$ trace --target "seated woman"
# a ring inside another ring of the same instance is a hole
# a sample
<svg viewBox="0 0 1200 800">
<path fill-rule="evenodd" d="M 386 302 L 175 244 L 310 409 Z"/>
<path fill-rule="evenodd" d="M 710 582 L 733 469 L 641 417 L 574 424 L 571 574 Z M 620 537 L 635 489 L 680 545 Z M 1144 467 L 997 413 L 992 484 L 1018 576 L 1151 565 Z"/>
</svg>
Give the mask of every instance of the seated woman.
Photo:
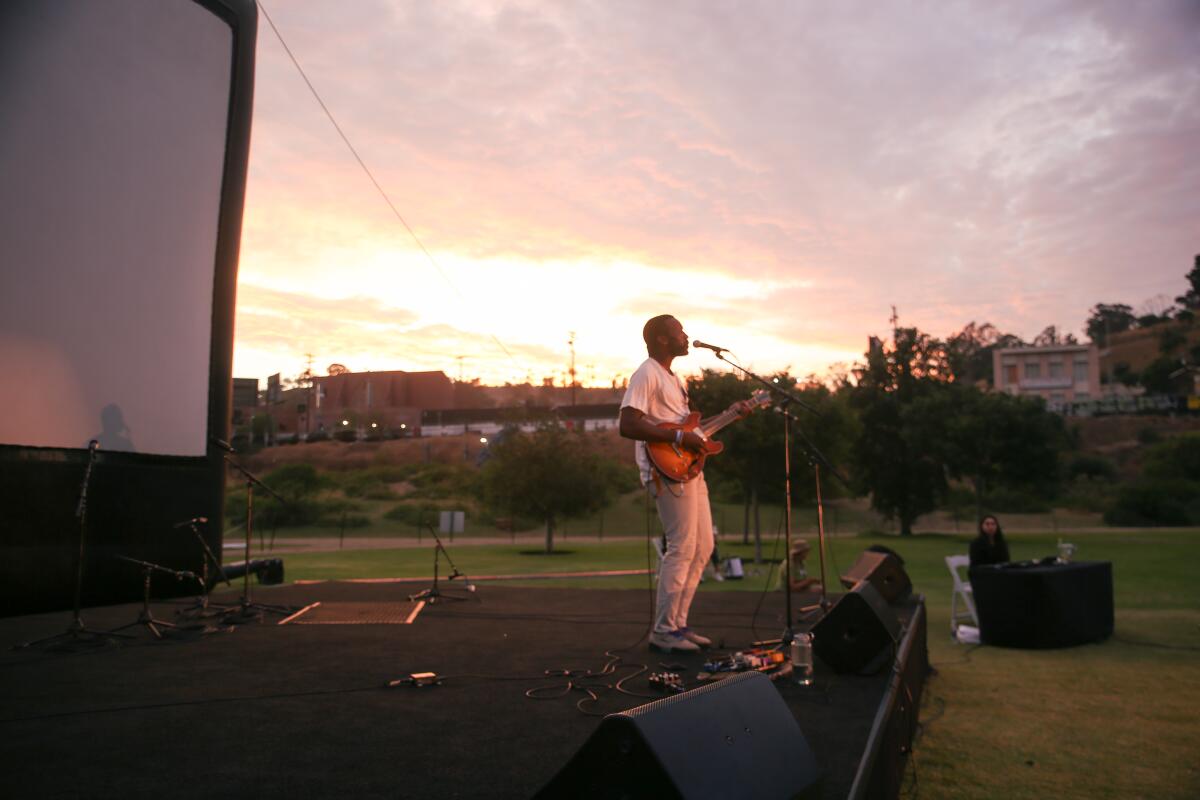
<svg viewBox="0 0 1200 800">
<path fill-rule="evenodd" d="M 969 554 L 970 566 L 1005 563 L 1010 561 L 1008 546 L 997 519 L 994 515 L 985 515 L 979 523 L 979 535 L 971 542 Z"/>
</svg>

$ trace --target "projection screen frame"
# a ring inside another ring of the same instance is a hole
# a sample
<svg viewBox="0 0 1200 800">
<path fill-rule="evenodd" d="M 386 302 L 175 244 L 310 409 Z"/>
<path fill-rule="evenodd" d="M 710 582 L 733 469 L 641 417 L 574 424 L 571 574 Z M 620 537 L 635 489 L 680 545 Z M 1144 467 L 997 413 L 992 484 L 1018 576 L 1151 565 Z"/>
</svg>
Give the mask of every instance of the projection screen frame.
<svg viewBox="0 0 1200 800">
<path fill-rule="evenodd" d="M 98 453 L 88 494 L 88 551 L 84 560 L 84 606 L 135 600 L 140 594 L 140 584 L 117 556 L 139 558 L 184 571 L 199 568 L 198 542 L 171 529 L 172 522 L 202 515 L 209 520 L 202 533 L 212 551 L 222 553 L 225 470 L 224 452 L 212 442 L 229 439 L 237 274 L 250 145 L 258 10 L 253 0 L 178 0 L 203 8 L 229 26 L 232 38 L 228 110 L 217 219 L 212 292 L 205 456 L 171 455 L 111 451 Z M 7 556 L 0 570 L 0 616 L 68 608 L 72 602 L 79 533 L 74 512 L 90 452 L 84 448 L 61 448 L 0 444 L 0 544 Z M 193 594 L 197 587 L 172 581 L 154 585 L 156 594 Z"/>
</svg>

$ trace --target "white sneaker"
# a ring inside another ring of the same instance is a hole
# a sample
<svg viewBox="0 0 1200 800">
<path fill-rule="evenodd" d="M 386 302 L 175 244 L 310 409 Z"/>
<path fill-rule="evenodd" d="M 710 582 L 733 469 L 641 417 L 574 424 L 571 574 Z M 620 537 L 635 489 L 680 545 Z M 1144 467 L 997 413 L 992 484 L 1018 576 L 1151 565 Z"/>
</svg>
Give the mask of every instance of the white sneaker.
<svg viewBox="0 0 1200 800">
<path fill-rule="evenodd" d="M 652 632 L 649 637 L 649 645 L 651 649 L 659 650 L 665 652 L 696 652 L 700 650 L 700 646 L 687 638 L 682 632 L 675 631 L 664 633 Z"/>
<path fill-rule="evenodd" d="M 676 632 L 683 636 L 687 640 L 702 648 L 707 648 L 712 646 L 713 642 L 710 638 L 702 635 L 690 629 L 690 627 L 685 627 Z"/>
</svg>

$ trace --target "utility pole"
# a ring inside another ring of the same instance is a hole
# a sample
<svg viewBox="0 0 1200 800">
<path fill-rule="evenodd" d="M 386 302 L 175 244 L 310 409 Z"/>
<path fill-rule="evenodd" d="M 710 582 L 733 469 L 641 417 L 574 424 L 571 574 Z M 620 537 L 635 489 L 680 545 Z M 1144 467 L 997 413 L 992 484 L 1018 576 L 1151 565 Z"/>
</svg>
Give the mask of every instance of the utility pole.
<svg viewBox="0 0 1200 800">
<path fill-rule="evenodd" d="M 305 420 L 305 432 L 306 438 L 311 432 L 311 423 L 314 409 L 313 404 L 314 374 L 313 370 L 314 356 L 312 353 L 306 353 L 306 369 L 303 376 L 307 384 L 307 398 Z"/>
<path fill-rule="evenodd" d="M 899 319 L 896 307 L 894 304 L 891 306 L 892 312 L 890 319 L 894 334 L 898 327 L 898 323 Z"/>
<path fill-rule="evenodd" d="M 461 384 L 464 380 L 464 363 L 465 355 L 459 355 L 455 357 L 458 362 L 458 382 Z"/>
<path fill-rule="evenodd" d="M 571 405 L 576 406 L 576 357 L 574 344 L 575 342 L 575 331 L 569 331 L 569 343 L 571 357 L 569 374 L 570 378 L 571 400 Z"/>
</svg>

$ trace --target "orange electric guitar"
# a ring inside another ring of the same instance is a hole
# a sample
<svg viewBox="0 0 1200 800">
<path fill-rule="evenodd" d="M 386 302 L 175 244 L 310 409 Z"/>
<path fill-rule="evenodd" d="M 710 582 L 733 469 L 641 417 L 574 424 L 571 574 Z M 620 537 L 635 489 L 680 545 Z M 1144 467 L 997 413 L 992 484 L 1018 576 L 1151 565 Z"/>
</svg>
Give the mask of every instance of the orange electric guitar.
<svg viewBox="0 0 1200 800">
<path fill-rule="evenodd" d="M 704 450 L 694 451 L 671 442 L 646 442 L 648 457 L 655 468 L 671 481 L 684 482 L 694 478 L 702 471 L 706 457 L 722 452 L 724 444 L 712 440 L 711 436 L 731 423 L 745 416 L 732 409 L 728 409 L 700 425 L 700 412 L 693 412 L 681 423 L 660 423 L 658 427 L 668 430 L 696 431 L 705 439 Z M 766 390 L 757 390 L 747 402 L 748 412 L 771 403 L 770 393 Z"/>
</svg>

